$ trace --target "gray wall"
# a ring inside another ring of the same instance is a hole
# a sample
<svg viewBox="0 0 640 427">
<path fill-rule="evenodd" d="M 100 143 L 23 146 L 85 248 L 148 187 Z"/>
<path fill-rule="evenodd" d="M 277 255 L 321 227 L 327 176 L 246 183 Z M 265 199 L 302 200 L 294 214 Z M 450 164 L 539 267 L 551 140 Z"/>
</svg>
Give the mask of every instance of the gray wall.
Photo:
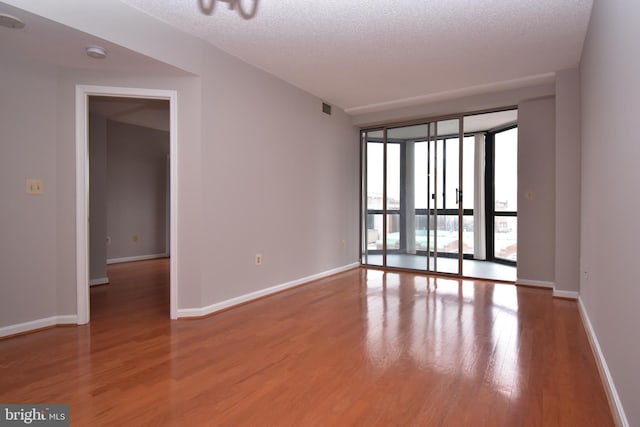
<svg viewBox="0 0 640 427">
<path fill-rule="evenodd" d="M 335 107 L 332 117 L 321 113 L 321 100 L 216 49 L 114 1 L 123 14 L 106 19 L 90 7 L 70 13 L 44 4 L 32 4 L 30 8 L 49 8 L 52 17 L 80 27 L 192 72 L 181 76 L 130 72 L 49 68 L 36 63 L 18 67 L 19 53 L 6 52 L 0 67 L 3 95 L 1 99 L 3 138 L 3 210 L 0 216 L 6 236 L 0 276 L 6 297 L 0 300 L 0 327 L 57 315 L 76 314 L 75 191 L 75 91 L 78 84 L 177 90 L 178 98 L 178 309 L 203 307 L 234 297 L 358 262 L 358 133 L 347 115 Z M 46 195 L 28 199 L 24 193 L 26 177 L 44 178 Z M 261 252 L 265 262 L 259 268 L 254 265 L 254 255 Z M 148 24 L 142 33 L 132 14 Z M 31 268 L 35 258 L 38 268 Z"/>
<path fill-rule="evenodd" d="M 555 274 L 555 152 L 555 100 L 553 96 L 521 102 L 518 107 L 518 238 L 518 281 L 553 283 Z"/>
<path fill-rule="evenodd" d="M 90 174 L 90 188 L 89 211 L 90 219 L 89 223 L 90 255 L 89 263 L 90 275 L 90 280 L 104 282 L 108 281 L 106 265 L 107 253 L 106 249 L 107 221 L 106 212 L 107 204 L 106 200 L 107 190 L 107 122 L 105 117 L 94 114 L 89 114 L 89 152 L 90 162 L 89 166 Z"/>
<path fill-rule="evenodd" d="M 106 132 L 107 138 L 107 153 L 106 222 L 106 234 L 111 239 L 107 246 L 107 260 L 151 255 L 166 254 L 166 234 L 168 218 L 166 214 L 167 192 L 167 157 L 169 153 L 169 132 L 107 120 Z M 138 241 L 134 240 L 134 235 L 138 235 Z"/>
<path fill-rule="evenodd" d="M 555 284 L 557 290 L 579 293 L 580 269 L 579 265 L 580 249 L 580 143 L 580 77 L 578 68 L 559 72 L 556 79 L 556 132 L 555 163 L 556 196 L 555 239 Z"/>
<path fill-rule="evenodd" d="M 0 164 L 0 194 L 2 198 L 0 205 L 0 326 L 56 316 L 56 274 L 57 268 L 56 257 L 57 241 L 71 236 L 61 235 L 56 228 L 57 208 L 56 121 L 56 80 L 55 69 L 47 67 L 35 67 L 31 64 L 4 59 L 0 63 Z M 37 196 L 26 194 L 26 181 L 29 177 L 43 179 L 44 194 Z"/>
<path fill-rule="evenodd" d="M 640 395 L 640 341 L 638 337 L 640 290 L 638 283 L 638 243 L 640 239 L 640 223 L 637 219 L 640 203 L 637 190 L 640 179 L 638 132 L 638 115 L 640 111 L 640 58 L 634 48 L 634 43 L 640 39 L 640 3 L 629 0 L 595 0 L 581 65 L 582 152 L 581 235 L 581 298 L 594 330 L 612 376 L 630 425 L 640 425 L 640 407 L 637 403 Z"/>
<path fill-rule="evenodd" d="M 555 92 L 555 86 L 552 82 L 528 86 L 523 88 L 495 90 L 486 93 L 464 96 L 438 97 L 438 99 L 425 104 L 357 115 L 353 117 L 353 123 L 358 126 L 366 127 L 378 124 L 384 124 L 428 117 L 434 117 L 462 113 L 467 113 L 502 108 L 517 105 L 524 100 L 539 98 L 547 96 L 553 96 Z"/>
</svg>

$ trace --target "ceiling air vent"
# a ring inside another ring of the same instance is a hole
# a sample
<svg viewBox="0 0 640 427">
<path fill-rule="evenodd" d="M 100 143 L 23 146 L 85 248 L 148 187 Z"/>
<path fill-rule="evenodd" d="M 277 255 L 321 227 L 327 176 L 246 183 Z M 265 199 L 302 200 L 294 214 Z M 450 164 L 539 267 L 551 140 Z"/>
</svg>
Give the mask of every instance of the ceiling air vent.
<svg viewBox="0 0 640 427">
<path fill-rule="evenodd" d="M 322 105 L 322 111 L 326 114 L 331 115 L 331 105 L 328 104 L 323 102 Z"/>
</svg>

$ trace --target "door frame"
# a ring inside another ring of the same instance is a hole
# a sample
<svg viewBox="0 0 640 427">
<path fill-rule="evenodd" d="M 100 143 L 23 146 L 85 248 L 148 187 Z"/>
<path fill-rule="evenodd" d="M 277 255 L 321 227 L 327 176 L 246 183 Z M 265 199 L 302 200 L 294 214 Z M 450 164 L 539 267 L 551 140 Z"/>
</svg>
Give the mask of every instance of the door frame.
<svg viewBox="0 0 640 427">
<path fill-rule="evenodd" d="M 170 319 L 177 319 L 178 295 L 178 228 L 178 155 L 177 112 L 177 91 L 169 90 L 86 85 L 76 85 L 76 221 L 76 271 L 77 293 L 77 325 L 89 323 L 90 315 L 89 292 L 89 155 L 88 144 L 89 96 L 95 96 L 160 99 L 169 101 L 170 123 L 170 185 L 170 309 Z"/>
</svg>

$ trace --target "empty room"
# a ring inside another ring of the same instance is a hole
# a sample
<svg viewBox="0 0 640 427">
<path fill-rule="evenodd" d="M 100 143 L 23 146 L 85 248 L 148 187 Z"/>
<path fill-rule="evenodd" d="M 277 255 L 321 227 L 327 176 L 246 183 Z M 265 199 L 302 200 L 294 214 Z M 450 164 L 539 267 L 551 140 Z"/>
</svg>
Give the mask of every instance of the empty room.
<svg viewBox="0 0 640 427">
<path fill-rule="evenodd" d="M 136 0 L 66 1 L 0 0 L 0 236 L 0 425 L 104 425 L 623 426 L 640 425 L 640 346 L 635 329 L 640 317 L 635 254 L 640 228 L 633 217 L 640 148 L 631 129 L 640 106 L 640 64 L 632 46 L 639 37 L 640 5 L 630 0 L 454 1 L 419 0 L 350 2 L 276 0 Z"/>
</svg>

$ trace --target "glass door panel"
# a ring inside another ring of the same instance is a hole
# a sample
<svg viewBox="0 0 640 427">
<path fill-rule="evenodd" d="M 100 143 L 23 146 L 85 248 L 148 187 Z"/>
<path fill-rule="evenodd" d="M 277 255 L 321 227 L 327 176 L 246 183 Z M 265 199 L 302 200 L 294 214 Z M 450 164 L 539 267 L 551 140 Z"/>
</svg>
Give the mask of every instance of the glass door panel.
<svg viewBox="0 0 640 427">
<path fill-rule="evenodd" d="M 462 216 L 461 194 L 461 157 L 463 149 L 461 142 L 461 119 L 454 119 L 435 122 L 433 136 L 431 140 L 434 148 L 432 158 L 432 174 L 435 178 L 431 196 L 434 208 L 432 212 L 434 228 L 433 232 L 433 242 L 431 254 L 433 261 L 432 271 L 459 275 L 461 271 L 462 259 L 461 243 L 462 237 L 460 224 Z"/>
<path fill-rule="evenodd" d="M 463 254 L 473 258 L 475 247 L 475 235 L 474 212 L 473 214 L 475 200 L 476 158 L 476 140 L 475 136 L 465 136 L 463 140 L 462 173 L 464 192 L 462 199 L 463 205 L 463 227 L 462 232 L 463 250 Z M 484 170 L 482 170 L 481 180 L 484 176 Z"/>
<path fill-rule="evenodd" d="M 404 236 L 401 232 L 401 217 L 400 213 L 401 197 L 401 142 L 392 140 L 391 132 L 387 130 L 386 157 L 386 201 L 385 224 L 386 225 L 385 244 L 387 256 L 387 265 L 389 265 L 389 255 L 399 252 L 402 246 L 401 240 L 404 240 Z"/>
<path fill-rule="evenodd" d="M 361 243 L 362 241 L 362 264 L 383 266 L 384 200 L 384 134 L 381 129 L 362 133 L 362 172 L 363 180 L 362 191 L 363 195 L 362 200 L 363 210 Z"/>
<path fill-rule="evenodd" d="M 427 198 L 423 195 L 427 185 L 426 156 L 421 161 L 417 158 L 426 154 L 421 148 L 427 139 L 427 125 L 414 125 L 387 129 L 387 223 L 388 227 L 387 236 L 387 265 L 391 267 L 426 270 L 426 222 L 419 214 L 418 207 Z"/>
<path fill-rule="evenodd" d="M 460 133 L 461 119 L 443 121 L 363 132 L 363 195 L 363 228 L 362 240 L 363 264 L 422 270 L 459 275 L 462 253 L 460 242 L 462 237 L 461 170 L 463 150 Z"/>
<path fill-rule="evenodd" d="M 430 261 L 429 255 L 431 234 L 430 225 L 432 223 L 429 211 L 430 205 L 430 194 L 429 189 L 431 184 L 430 179 L 429 167 L 430 155 L 429 126 L 425 126 L 425 136 L 424 140 L 415 141 L 413 145 L 414 151 L 414 198 L 415 220 L 415 255 L 421 257 L 420 264 L 421 269 L 426 270 L 430 270 Z"/>
<path fill-rule="evenodd" d="M 494 165 L 494 239 L 494 257 L 503 260 L 517 262 L 517 151 L 518 147 L 517 128 L 513 128 L 495 134 Z"/>
</svg>

